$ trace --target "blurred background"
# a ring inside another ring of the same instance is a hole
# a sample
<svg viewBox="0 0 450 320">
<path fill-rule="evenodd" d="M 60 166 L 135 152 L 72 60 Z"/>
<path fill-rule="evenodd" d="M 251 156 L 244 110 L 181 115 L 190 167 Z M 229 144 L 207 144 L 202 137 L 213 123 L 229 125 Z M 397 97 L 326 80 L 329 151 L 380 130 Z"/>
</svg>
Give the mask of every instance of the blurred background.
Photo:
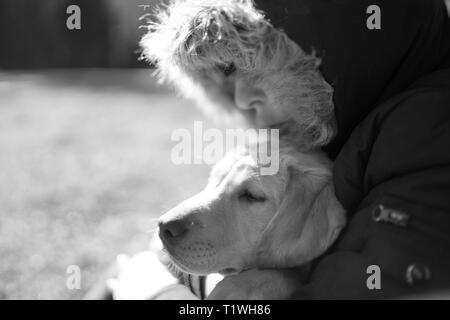
<svg viewBox="0 0 450 320">
<path fill-rule="evenodd" d="M 171 91 L 156 84 L 149 66 L 139 61 L 138 42 L 143 32 L 140 17 L 151 10 L 138 5 L 154 5 L 156 1 L 86 0 L 82 1 L 48 0 L 0 0 L 0 299 L 79 299 L 97 281 L 119 253 L 133 254 L 146 248 L 159 216 L 183 200 L 201 190 L 206 182 L 210 168 L 200 165 L 176 166 L 171 163 L 171 133 L 178 128 L 193 129 L 193 122 L 204 118 L 189 102 L 180 99 Z M 81 8 L 81 30 L 70 31 L 66 27 L 66 8 L 73 3 Z M 69 290 L 66 285 L 69 265 L 78 265 L 81 269 L 81 290 Z"/>
<path fill-rule="evenodd" d="M 170 161 L 171 133 L 178 128 L 192 128 L 194 120 L 205 120 L 189 102 L 177 98 L 172 91 L 156 84 L 149 66 L 139 60 L 138 42 L 143 33 L 141 17 L 160 1 L 118 0 L 0 0 L 0 299 L 79 299 L 94 284 L 119 253 L 132 254 L 145 249 L 156 224 L 156 218 L 182 200 L 199 191 L 205 184 L 210 168 L 200 165 L 176 166 Z M 69 290 L 66 285 L 67 269 L 71 265 L 81 266 L 81 290 Z M 67 30 L 68 5 L 78 5 L 81 9 L 81 30 Z"/>
<path fill-rule="evenodd" d="M 9 69 L 64 68 L 105 68 L 131 68 L 144 67 L 145 63 L 137 61 L 138 49 L 137 43 L 144 30 L 138 27 L 144 23 L 140 18 L 146 13 L 150 13 L 156 4 L 164 1 L 160 0 L 75 0 L 46 0 L 38 1 L 16 0 L 0 0 L 0 37 L 1 41 L 0 60 L 0 68 Z M 65 10 L 71 5 L 78 5 L 81 10 L 81 30 L 69 30 L 66 26 L 66 20 L 70 15 Z"/>
</svg>

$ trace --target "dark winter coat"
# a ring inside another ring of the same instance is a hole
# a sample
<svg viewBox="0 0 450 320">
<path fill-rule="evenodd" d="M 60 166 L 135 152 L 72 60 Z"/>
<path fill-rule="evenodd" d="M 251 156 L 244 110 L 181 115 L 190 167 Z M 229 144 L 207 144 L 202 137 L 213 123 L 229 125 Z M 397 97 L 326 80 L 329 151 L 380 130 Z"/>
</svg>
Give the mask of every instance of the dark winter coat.
<svg viewBox="0 0 450 320">
<path fill-rule="evenodd" d="M 450 290 L 450 23 L 443 0 L 279 0 L 275 1 L 262 0 L 256 1 L 276 26 L 283 28 L 292 39 L 307 50 L 314 49 L 323 60 L 322 73 L 335 89 L 334 99 L 339 132 L 336 138 L 325 150 L 336 160 L 334 169 L 336 194 L 348 212 L 349 223 L 334 247 L 317 262 L 308 284 L 299 290 L 294 298 L 383 298 L 404 296 L 431 291 Z M 381 29 L 369 29 L 365 23 L 371 15 L 366 9 L 371 5 L 378 5 L 381 11 Z M 380 270 L 380 284 L 371 276 L 377 274 Z"/>
</svg>

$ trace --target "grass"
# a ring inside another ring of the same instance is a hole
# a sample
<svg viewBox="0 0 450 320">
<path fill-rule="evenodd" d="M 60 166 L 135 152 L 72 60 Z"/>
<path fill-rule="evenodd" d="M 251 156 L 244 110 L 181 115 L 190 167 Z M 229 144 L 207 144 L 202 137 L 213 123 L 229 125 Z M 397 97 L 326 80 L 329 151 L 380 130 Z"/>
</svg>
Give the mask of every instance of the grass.
<svg viewBox="0 0 450 320">
<path fill-rule="evenodd" d="M 30 73 L 0 73 L 0 299 L 80 299 L 119 253 L 135 253 L 146 248 L 150 235 L 148 231 L 156 228 L 156 218 L 180 201 L 200 190 L 206 181 L 209 169 L 205 166 L 174 166 L 169 159 L 173 143 L 169 138 L 175 128 L 192 128 L 194 120 L 204 119 L 191 104 L 177 98 L 169 90 L 156 86 L 148 71 L 115 70 L 111 71 L 61 71 Z M 67 269 L 71 265 L 78 265 L 82 272 L 81 290 L 70 290 L 66 287 Z"/>
</svg>

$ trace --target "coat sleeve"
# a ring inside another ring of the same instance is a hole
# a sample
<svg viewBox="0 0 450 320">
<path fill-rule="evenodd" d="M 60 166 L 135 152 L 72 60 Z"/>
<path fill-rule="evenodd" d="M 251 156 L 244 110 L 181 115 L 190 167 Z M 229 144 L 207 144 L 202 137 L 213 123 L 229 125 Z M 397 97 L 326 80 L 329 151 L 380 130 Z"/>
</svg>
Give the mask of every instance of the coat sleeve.
<svg viewBox="0 0 450 320">
<path fill-rule="evenodd" d="M 349 223 L 332 251 L 318 262 L 307 285 L 299 290 L 295 297 L 319 299 L 324 298 L 353 299 L 405 297 L 411 295 L 450 290 L 450 89 L 433 87 L 412 90 L 383 104 L 356 129 L 336 160 L 335 169 L 335 182 L 337 196 L 349 211 Z"/>
</svg>

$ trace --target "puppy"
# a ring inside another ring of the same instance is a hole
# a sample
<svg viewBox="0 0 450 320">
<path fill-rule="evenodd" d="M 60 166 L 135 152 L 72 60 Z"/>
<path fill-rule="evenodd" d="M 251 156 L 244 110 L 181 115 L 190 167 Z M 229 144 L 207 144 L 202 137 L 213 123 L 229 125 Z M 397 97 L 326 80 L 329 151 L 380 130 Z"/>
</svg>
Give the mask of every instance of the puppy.
<svg viewBox="0 0 450 320">
<path fill-rule="evenodd" d="M 302 266 L 323 253 L 335 240 L 346 223 L 345 211 L 335 196 L 332 181 L 332 163 L 321 151 L 303 153 L 287 145 L 280 145 L 279 170 L 275 175 L 261 175 L 261 165 L 254 153 L 248 149 L 228 155 L 213 168 L 208 184 L 203 191 L 182 203 L 162 216 L 159 221 L 159 235 L 166 251 L 175 265 L 188 274 L 205 275 L 215 273 L 234 276 L 229 278 L 228 285 L 218 286 L 237 293 L 241 289 L 248 291 L 250 283 L 246 281 L 251 279 L 254 288 L 255 281 L 267 286 L 266 281 L 277 280 L 273 275 L 274 270 Z M 283 287 L 287 282 L 281 280 L 279 293 L 269 298 L 283 298 Z M 232 298 L 248 298 L 248 295 L 235 294 Z M 213 292 L 214 296 L 220 298 L 225 296 Z M 241 274 L 246 276 L 241 279 L 235 277 Z M 251 297 L 266 298 L 256 294 Z M 241 288 L 232 288 L 238 283 Z M 264 278 L 265 269 L 268 277 Z"/>
</svg>

